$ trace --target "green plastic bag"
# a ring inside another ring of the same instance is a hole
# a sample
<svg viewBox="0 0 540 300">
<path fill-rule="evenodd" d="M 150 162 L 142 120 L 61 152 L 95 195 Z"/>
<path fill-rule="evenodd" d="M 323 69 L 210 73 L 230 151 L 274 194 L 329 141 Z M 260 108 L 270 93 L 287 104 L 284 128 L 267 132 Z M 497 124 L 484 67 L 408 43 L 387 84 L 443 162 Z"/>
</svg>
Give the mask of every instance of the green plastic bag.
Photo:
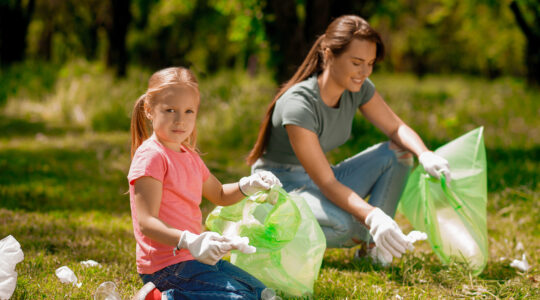
<svg viewBox="0 0 540 300">
<path fill-rule="evenodd" d="M 416 230 L 427 232 L 429 242 L 433 250 L 445 265 L 452 260 L 468 263 L 472 270 L 474 275 L 480 274 L 486 265 L 488 257 L 488 245 L 486 215 L 487 193 L 487 171 L 485 149 L 483 138 L 483 127 L 479 127 L 437 149 L 435 153 L 447 159 L 450 165 L 452 176 L 451 185 L 447 186 L 444 176 L 439 180 L 430 177 L 420 165 L 413 171 L 409 178 L 400 202 L 399 210 L 406 216 Z"/>
<path fill-rule="evenodd" d="M 231 251 L 231 263 L 241 268 L 257 278 L 267 286 L 291 296 L 307 296 L 313 294 L 313 286 L 319 272 L 326 246 L 326 240 L 320 227 L 309 207 L 301 196 L 293 194 L 288 194 L 281 188 L 276 186 L 266 192 L 260 192 L 234 205 L 225 207 L 217 207 L 207 216 L 206 225 L 209 230 L 225 235 L 236 235 L 248 237 L 251 245 L 257 248 L 257 253 L 247 254 L 237 251 Z"/>
</svg>

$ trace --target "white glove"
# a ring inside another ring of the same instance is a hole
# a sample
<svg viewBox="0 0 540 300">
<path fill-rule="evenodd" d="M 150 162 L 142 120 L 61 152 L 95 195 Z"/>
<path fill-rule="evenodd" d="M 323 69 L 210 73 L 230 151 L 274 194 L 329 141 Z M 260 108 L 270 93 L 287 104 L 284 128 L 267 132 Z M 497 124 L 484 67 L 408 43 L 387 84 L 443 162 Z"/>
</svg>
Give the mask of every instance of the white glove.
<svg viewBox="0 0 540 300">
<path fill-rule="evenodd" d="M 390 263 L 393 257 L 400 258 L 402 254 L 409 250 L 413 249 L 412 245 L 394 220 L 378 208 L 374 208 L 368 215 L 365 220 L 365 224 L 370 227 L 370 233 L 376 245 L 376 250 L 374 250 L 379 261 L 384 264 Z"/>
<path fill-rule="evenodd" d="M 283 186 L 279 180 L 275 175 L 268 171 L 260 171 L 249 176 L 241 178 L 238 183 L 240 189 L 243 194 L 249 196 L 254 194 L 259 191 L 266 190 L 270 189 L 272 186 L 276 185 Z"/>
<path fill-rule="evenodd" d="M 448 161 L 442 157 L 437 155 L 430 151 L 426 151 L 421 154 L 418 158 L 420 163 L 424 168 L 427 173 L 436 178 L 440 180 L 440 175 L 442 172 L 445 176 L 447 183 L 450 183 L 451 179 L 451 175 Z"/>
<path fill-rule="evenodd" d="M 188 250 L 194 258 L 200 262 L 211 265 L 215 265 L 225 254 L 233 248 L 228 241 L 228 239 L 215 232 L 205 232 L 199 235 L 190 232 L 184 229 L 177 246 L 178 249 L 182 248 Z"/>
</svg>

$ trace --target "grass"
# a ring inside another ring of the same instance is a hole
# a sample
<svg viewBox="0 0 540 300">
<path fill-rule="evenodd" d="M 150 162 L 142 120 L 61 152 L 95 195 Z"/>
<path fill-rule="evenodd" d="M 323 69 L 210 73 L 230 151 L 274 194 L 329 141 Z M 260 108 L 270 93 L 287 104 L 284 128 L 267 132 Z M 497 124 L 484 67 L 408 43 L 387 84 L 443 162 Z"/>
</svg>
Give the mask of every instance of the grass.
<svg viewBox="0 0 540 300">
<path fill-rule="evenodd" d="M 124 123 L 128 120 L 132 104 L 143 89 L 150 72 L 132 67 L 127 79 L 115 80 L 97 64 L 75 62 L 57 68 L 43 67 L 36 74 L 10 69 L 10 76 L 24 76 L 37 87 L 42 82 L 42 92 L 11 84 L 2 109 L 0 151 L 0 238 L 11 234 L 20 242 L 26 258 L 17 265 L 18 279 L 13 299 L 89 299 L 102 281 L 114 281 L 124 299 L 129 299 L 142 285 L 135 269 L 135 250 L 125 176 L 129 167 L 129 134 Z M 540 273 L 538 269 L 540 253 L 540 187 L 538 181 L 540 166 L 540 91 L 527 88 L 521 80 L 505 78 L 494 81 L 462 76 L 433 76 L 420 79 L 407 75 L 375 74 L 372 78 L 381 93 L 398 115 L 419 132 L 430 147 L 435 148 L 475 127 L 484 126 L 488 161 L 488 208 L 489 262 L 483 273 L 475 278 L 459 263 L 442 266 L 425 241 L 417 244 L 416 250 L 387 268 L 352 259 L 354 249 L 327 249 L 315 288 L 315 299 L 363 299 L 502 298 L 519 299 L 540 298 Z M 230 71 L 200 79 L 203 100 L 198 125 L 200 148 L 206 154 L 202 157 L 214 174 L 224 182 L 236 181 L 250 171 L 242 160 L 253 142 L 260 119 L 276 88 L 267 75 L 251 78 L 240 72 Z M 354 122 L 353 137 L 344 147 L 329 154 L 330 161 L 338 161 L 384 138 L 379 132 L 359 116 Z M 53 271 L 62 265 L 70 267 L 82 283 L 80 288 L 60 283 Z M 525 274 L 510 267 L 510 262 L 526 252 L 532 269 Z M 101 268 L 84 268 L 79 262 L 88 259 L 99 261 Z M 397 220 L 406 233 L 412 229 L 407 220 L 398 213 Z M 214 206 L 204 200 L 202 208 L 206 215 Z M 515 249 L 520 241 L 525 250 Z M 2 78 L 13 84 L 14 78 Z M 40 79 L 49 75 L 54 79 Z"/>
</svg>

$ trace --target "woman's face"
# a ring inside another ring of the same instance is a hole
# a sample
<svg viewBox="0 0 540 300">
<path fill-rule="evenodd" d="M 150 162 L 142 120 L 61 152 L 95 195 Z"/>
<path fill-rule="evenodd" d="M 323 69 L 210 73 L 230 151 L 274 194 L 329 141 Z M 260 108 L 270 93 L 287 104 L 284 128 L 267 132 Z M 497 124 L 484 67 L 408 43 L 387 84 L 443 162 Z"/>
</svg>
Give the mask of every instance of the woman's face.
<svg viewBox="0 0 540 300">
<path fill-rule="evenodd" d="M 370 41 L 355 39 L 353 39 L 346 50 L 338 56 L 331 54 L 330 53 L 327 67 L 331 77 L 336 84 L 343 88 L 352 92 L 358 92 L 365 80 L 372 72 L 376 57 L 376 44 Z"/>
</svg>

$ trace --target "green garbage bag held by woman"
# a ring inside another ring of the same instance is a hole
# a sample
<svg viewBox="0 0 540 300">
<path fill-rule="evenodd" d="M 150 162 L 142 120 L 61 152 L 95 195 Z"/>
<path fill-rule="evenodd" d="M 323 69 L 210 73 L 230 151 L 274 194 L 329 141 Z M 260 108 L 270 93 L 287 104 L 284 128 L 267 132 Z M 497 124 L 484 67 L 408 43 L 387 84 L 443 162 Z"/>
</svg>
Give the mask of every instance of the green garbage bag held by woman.
<svg viewBox="0 0 540 300">
<path fill-rule="evenodd" d="M 267 286 L 280 291 L 289 296 L 308 296 L 313 294 L 313 285 L 318 276 L 326 246 L 326 241 L 323 233 L 317 221 L 303 198 L 293 193 L 289 194 L 279 186 L 275 186 L 268 191 L 259 192 L 234 205 L 226 207 L 217 207 L 207 216 L 206 225 L 209 230 L 215 231 L 225 236 L 235 236 L 248 237 L 250 245 L 256 247 L 256 253 L 247 254 L 236 251 L 231 251 L 231 263 L 243 269 L 261 281 Z"/>
<path fill-rule="evenodd" d="M 480 274 L 486 266 L 488 257 L 488 244 L 486 214 L 487 196 L 487 169 L 485 149 L 483 138 L 483 127 L 479 127 L 437 149 L 435 153 L 448 160 L 451 167 L 451 183 L 447 185 L 447 179 L 442 175 L 440 181 L 429 176 L 420 165 L 413 171 L 408 180 L 403 194 L 400 200 L 399 210 L 406 216 L 416 230 L 427 232 L 429 242 L 433 250 L 444 264 L 448 263 L 452 260 L 467 263 L 475 275 Z"/>
</svg>

